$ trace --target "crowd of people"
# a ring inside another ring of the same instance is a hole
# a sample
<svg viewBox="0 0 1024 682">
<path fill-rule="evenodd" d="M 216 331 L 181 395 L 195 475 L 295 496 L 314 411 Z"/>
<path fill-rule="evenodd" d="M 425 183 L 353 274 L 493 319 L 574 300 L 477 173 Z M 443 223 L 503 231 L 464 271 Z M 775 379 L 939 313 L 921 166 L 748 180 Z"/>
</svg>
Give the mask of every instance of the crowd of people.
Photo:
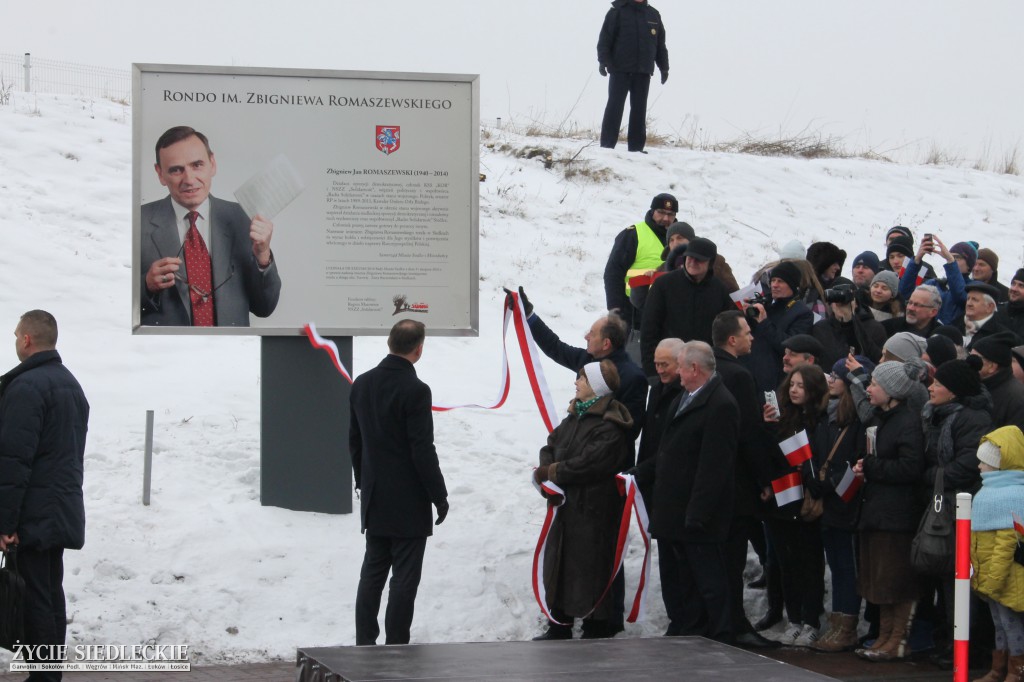
<svg viewBox="0 0 1024 682">
<path fill-rule="evenodd" d="M 549 504 L 566 504 L 548 540 L 544 578 L 548 605 L 556 620 L 538 639 L 571 638 L 573 618 L 582 618 L 582 637 L 611 637 L 623 629 L 623 575 L 608 561 L 624 502 L 612 482 L 619 471 L 634 473 L 650 514 L 650 530 L 657 543 L 662 595 L 670 624 L 665 635 L 700 635 L 749 647 L 806 646 L 825 652 L 852 651 L 869 661 L 898 660 L 927 648 L 938 665 L 952 665 L 953 557 L 939 570 L 922 568 L 911 549 L 937 488 L 950 509 L 960 491 L 975 495 L 981 521 L 973 540 L 972 647 L 992 652 L 992 671 L 984 680 L 1018 680 L 1024 663 L 1024 549 L 1018 552 L 1011 512 L 1024 512 L 1024 267 L 1002 283 L 997 251 L 969 239 L 948 245 L 939 235 L 893 226 L 876 252 L 866 251 L 849 260 L 841 244 L 789 242 L 744 285 L 737 281 L 717 243 L 676 219 L 678 200 L 665 192 L 655 196 L 645 218 L 617 234 L 604 272 L 607 309 L 585 334 L 586 348 L 567 345 L 543 322 L 520 287 L 528 322 L 541 352 L 577 374 L 577 392 L 567 415 L 541 451 L 535 478 L 562 486 L 565 498 L 542 491 Z M 753 546 L 764 572 L 745 589 L 766 588 L 767 611 L 753 615 L 743 611 L 748 542 Z"/>
</svg>

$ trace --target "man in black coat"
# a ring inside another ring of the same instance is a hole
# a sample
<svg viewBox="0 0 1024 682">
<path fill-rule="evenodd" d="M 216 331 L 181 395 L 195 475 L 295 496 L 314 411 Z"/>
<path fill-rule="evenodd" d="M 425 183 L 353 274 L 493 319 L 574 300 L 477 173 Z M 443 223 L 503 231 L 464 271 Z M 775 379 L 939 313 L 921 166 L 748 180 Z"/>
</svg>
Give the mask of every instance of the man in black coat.
<svg viewBox="0 0 1024 682">
<path fill-rule="evenodd" d="M 448 512 L 447 492 L 434 444 L 430 388 L 417 378 L 413 365 L 422 357 L 426 329 L 421 322 L 406 319 L 394 324 L 388 338 L 389 353 L 377 367 L 359 376 L 352 385 L 349 445 L 356 487 L 361 493 L 361 527 L 367 542 L 356 599 L 356 645 L 375 645 L 380 630 L 377 620 L 381 596 L 389 571 L 392 575 L 385 618 L 386 644 L 408 644 L 427 537 L 433 534 L 431 503 L 437 508 L 437 525 L 443 522 Z"/>
<path fill-rule="evenodd" d="M 90 408 L 79 382 L 64 365 L 56 349 L 57 323 L 50 313 L 35 309 L 24 314 L 15 329 L 16 351 L 20 364 L 0 378 L 0 550 L 17 545 L 17 564 L 25 582 L 24 623 L 24 645 L 65 645 L 67 627 L 63 559 L 64 549 L 81 549 L 84 544 L 85 522 L 83 487 L 84 453 Z M 59 673 L 39 675 L 38 679 L 62 679 Z M 46 661 L 45 657 L 31 657 L 33 661 Z"/>
<path fill-rule="evenodd" d="M 637 456 L 637 465 L 656 456 L 665 427 L 672 415 L 672 407 L 682 390 L 678 370 L 678 355 L 685 343 L 681 339 L 669 338 L 661 340 L 655 350 L 654 361 L 658 379 L 649 392 L 645 419 Z M 683 597 L 678 584 L 678 570 L 669 542 L 658 540 L 659 567 L 663 600 L 670 623 L 665 635 L 677 636 L 681 634 L 680 624 L 684 608 Z M 655 505 L 653 480 L 639 485 L 649 517 L 652 513 Z"/>
<path fill-rule="evenodd" d="M 643 370 L 648 377 L 654 375 L 653 352 L 660 339 L 674 337 L 687 341 L 698 340 L 711 344 L 711 325 L 718 313 L 736 308 L 724 284 L 714 275 L 713 264 L 717 256 L 717 247 L 710 239 L 694 238 L 687 246 L 684 267 L 666 274 L 654 281 L 647 296 L 641 330 L 641 353 Z"/>
<path fill-rule="evenodd" d="M 763 448 L 771 442 L 762 429 L 763 420 L 758 393 L 752 375 L 738 359 L 750 353 L 753 339 L 749 323 L 739 310 L 721 312 L 715 319 L 712 330 L 717 374 L 736 402 L 739 410 L 739 429 L 734 484 L 735 504 L 725 548 L 726 556 L 726 569 L 731 598 L 733 631 L 738 645 L 759 648 L 773 647 L 779 644 L 757 634 L 745 614 L 743 602 L 743 575 L 746 564 L 748 542 L 751 538 L 763 545 L 763 529 L 760 519 L 760 501 L 762 493 L 770 490 L 771 474 L 768 455 Z"/>
<path fill-rule="evenodd" d="M 602 123 L 601 147 L 614 148 L 618 139 L 626 96 L 630 97 L 630 113 L 627 137 L 628 151 L 642 153 L 646 142 L 646 109 L 651 77 L 656 64 L 661 74 L 661 84 L 667 82 L 669 66 L 665 32 L 660 13 L 648 4 L 647 0 L 613 0 L 612 7 L 606 15 L 599 37 L 597 48 L 600 75 L 609 77 L 609 95 Z"/>
<path fill-rule="evenodd" d="M 637 466 L 638 483 L 654 482 L 656 502 L 650 530 L 656 539 L 670 541 L 677 565 L 685 609 L 681 615 L 680 634 L 702 636 L 722 641 L 733 641 L 733 631 L 729 584 L 726 577 L 725 546 L 733 514 L 735 461 L 740 423 L 738 405 L 715 372 L 716 362 L 711 346 L 703 342 L 694 341 L 686 343 L 678 358 L 680 381 L 684 390 L 672 408 L 673 415 L 665 429 L 657 457 Z"/>
</svg>

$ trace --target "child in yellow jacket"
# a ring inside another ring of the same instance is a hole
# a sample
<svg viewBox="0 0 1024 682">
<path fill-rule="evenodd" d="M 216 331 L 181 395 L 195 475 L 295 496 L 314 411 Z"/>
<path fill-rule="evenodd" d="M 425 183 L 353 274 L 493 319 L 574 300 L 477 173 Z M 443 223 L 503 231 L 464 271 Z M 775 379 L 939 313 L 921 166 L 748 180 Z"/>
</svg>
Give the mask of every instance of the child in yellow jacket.
<svg viewBox="0 0 1024 682">
<path fill-rule="evenodd" d="M 1020 682 L 1024 673 L 1024 567 L 1013 560 L 1018 541 L 1013 525 L 1013 513 L 1024 518 L 1024 435 L 1017 426 L 1007 426 L 996 430 L 983 437 L 978 450 L 979 467 L 981 471 L 982 487 L 974 498 L 972 510 L 971 558 L 973 568 L 972 587 L 989 606 L 995 628 L 996 642 L 991 672 L 974 682 Z"/>
</svg>

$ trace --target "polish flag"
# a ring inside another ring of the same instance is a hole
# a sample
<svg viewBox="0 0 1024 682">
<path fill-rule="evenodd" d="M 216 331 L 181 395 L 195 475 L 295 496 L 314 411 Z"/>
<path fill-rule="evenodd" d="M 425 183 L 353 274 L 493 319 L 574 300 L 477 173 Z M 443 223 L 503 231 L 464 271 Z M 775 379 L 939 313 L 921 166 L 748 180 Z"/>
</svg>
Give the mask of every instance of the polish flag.
<svg viewBox="0 0 1024 682">
<path fill-rule="evenodd" d="M 731 299 L 739 309 L 743 310 L 743 302 L 747 299 L 751 298 L 757 294 L 762 292 L 760 281 L 740 289 L 730 294 Z"/>
<path fill-rule="evenodd" d="M 780 443 L 780 448 L 791 466 L 800 466 L 802 463 L 811 459 L 812 453 L 807 435 L 805 429 Z"/>
<path fill-rule="evenodd" d="M 847 463 L 847 469 L 836 488 L 836 493 L 844 502 L 849 503 L 855 496 L 863 484 L 863 478 L 856 476 L 853 471 L 851 466 Z"/>
<path fill-rule="evenodd" d="M 923 283 L 924 279 L 919 274 L 916 278 L 915 286 L 919 286 Z M 906 268 L 902 266 L 898 274 L 898 278 L 902 279 L 904 273 Z"/>
<path fill-rule="evenodd" d="M 798 472 L 794 472 L 772 481 L 772 486 L 775 496 L 777 505 L 781 507 L 792 502 L 802 500 L 803 496 L 803 489 L 801 476 Z"/>
<path fill-rule="evenodd" d="M 1014 529 L 1018 535 L 1024 536 L 1024 521 L 1022 521 L 1020 516 L 1015 512 L 1011 512 L 1012 517 L 1013 521 L 1013 525 Z"/>
</svg>

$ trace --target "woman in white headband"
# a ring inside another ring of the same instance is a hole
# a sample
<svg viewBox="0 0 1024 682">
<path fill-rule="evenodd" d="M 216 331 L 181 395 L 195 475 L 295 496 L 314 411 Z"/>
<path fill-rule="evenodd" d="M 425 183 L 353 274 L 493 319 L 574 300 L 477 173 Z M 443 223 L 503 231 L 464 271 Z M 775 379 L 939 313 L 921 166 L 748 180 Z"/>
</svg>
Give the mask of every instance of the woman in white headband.
<svg viewBox="0 0 1024 682">
<path fill-rule="evenodd" d="M 564 489 L 565 498 L 549 534 L 545 551 L 543 575 L 547 605 L 555 620 L 537 640 L 572 639 L 573 618 L 583 618 L 582 638 L 598 638 L 614 636 L 607 622 L 613 613 L 611 599 L 602 597 L 610 580 L 623 504 L 616 482 L 616 474 L 630 466 L 633 453 L 632 421 L 628 410 L 612 396 L 619 385 L 619 376 L 611 360 L 585 364 L 576 378 L 576 394 L 569 407 L 569 415 L 553 430 L 541 451 L 534 479 L 539 484 L 549 481 Z M 561 503 L 561 497 L 542 492 L 550 504 Z"/>
</svg>

